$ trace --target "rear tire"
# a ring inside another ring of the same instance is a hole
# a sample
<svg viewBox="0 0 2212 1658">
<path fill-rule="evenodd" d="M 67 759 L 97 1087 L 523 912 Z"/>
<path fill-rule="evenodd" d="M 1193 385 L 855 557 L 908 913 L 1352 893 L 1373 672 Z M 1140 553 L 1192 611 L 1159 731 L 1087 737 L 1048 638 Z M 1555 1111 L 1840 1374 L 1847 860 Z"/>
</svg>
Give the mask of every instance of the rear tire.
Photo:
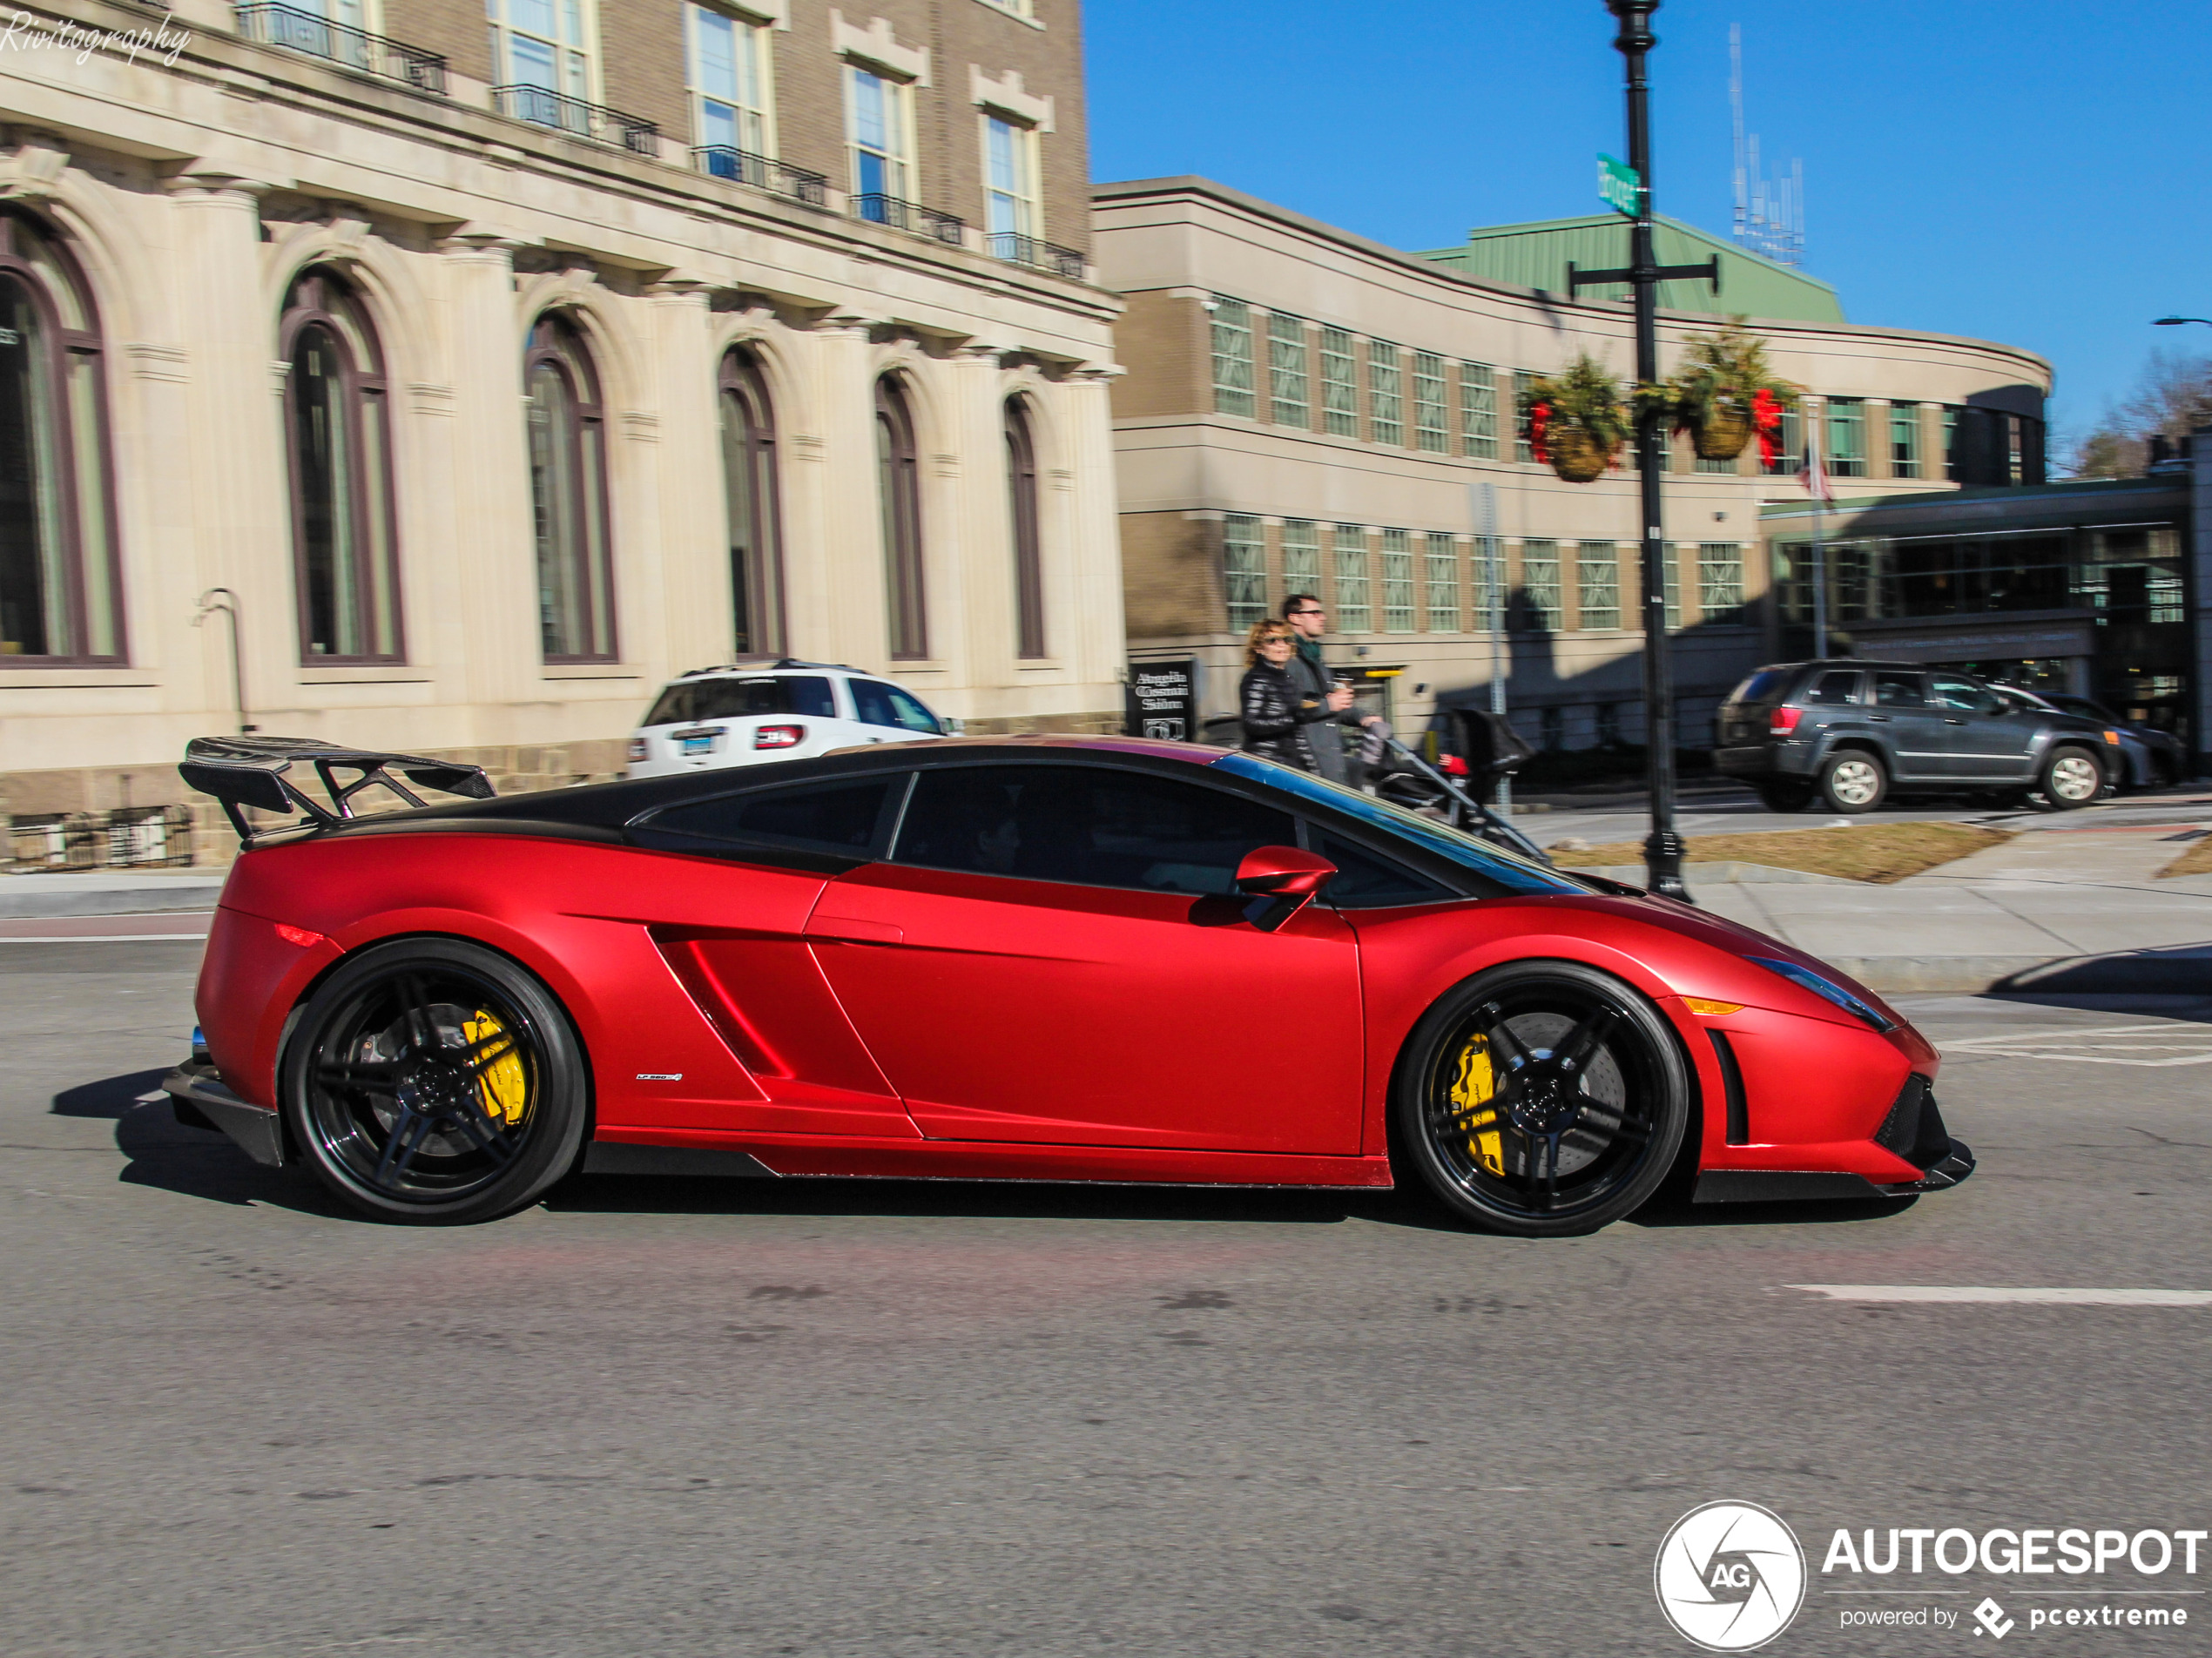
<svg viewBox="0 0 2212 1658">
<path fill-rule="evenodd" d="M 1797 780 L 1762 782 L 1755 785 L 1755 791 L 1763 805 L 1771 813 L 1795 813 L 1804 811 L 1814 799 L 1816 785 L 1810 782 Z"/>
<path fill-rule="evenodd" d="M 1617 979 L 1576 962 L 1542 960 L 1507 964 L 1480 974 L 1440 998 L 1408 1037 L 1392 1088 L 1395 1146 L 1439 1200 L 1460 1217 L 1490 1230 L 1527 1238 L 1583 1235 L 1629 1215 L 1651 1198 L 1677 1161 L 1693 1112 L 1691 1077 L 1670 1026 L 1646 998 Z"/>
<path fill-rule="evenodd" d="M 496 1218 L 535 1202 L 576 1163 L 589 1117 L 588 1065 L 562 1005 L 541 982 L 506 958 L 482 947 L 450 938 L 411 938 L 368 947 L 341 963 L 310 999 L 280 1064 L 279 1094 L 287 1130 L 321 1183 L 348 1206 L 374 1218 L 411 1224 L 462 1224 Z"/>
<path fill-rule="evenodd" d="M 1820 769 L 1817 792 L 1823 805 L 1840 814 L 1856 814 L 1872 811 L 1885 799 L 1890 784 L 1885 767 L 1878 756 L 1863 750 L 1842 750 L 1830 756 Z"/>
<path fill-rule="evenodd" d="M 2094 803 L 2104 791 L 2106 778 L 2104 769 L 2097 756 L 2084 747 L 2068 745 L 2054 748 L 2046 759 L 2038 777 L 2038 788 L 2054 810 L 2063 811 L 2080 809 Z"/>
</svg>

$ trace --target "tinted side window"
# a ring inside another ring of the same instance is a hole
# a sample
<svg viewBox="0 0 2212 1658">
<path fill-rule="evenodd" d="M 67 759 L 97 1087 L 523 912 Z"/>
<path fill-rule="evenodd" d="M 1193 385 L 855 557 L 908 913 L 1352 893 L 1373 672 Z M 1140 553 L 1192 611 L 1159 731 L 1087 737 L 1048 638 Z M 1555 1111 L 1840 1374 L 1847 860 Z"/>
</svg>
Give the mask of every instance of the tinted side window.
<svg viewBox="0 0 2212 1658">
<path fill-rule="evenodd" d="M 664 690 L 641 724 L 646 727 L 692 722 L 693 685 L 686 684 L 670 686 Z"/>
<path fill-rule="evenodd" d="M 799 715 L 834 718 L 834 707 L 828 679 L 815 675 L 744 680 L 710 680 L 700 682 L 695 688 L 690 718 L 696 721 L 765 715 Z"/>
<path fill-rule="evenodd" d="M 644 827 L 711 840 L 748 843 L 865 858 L 875 842 L 877 826 L 895 779 L 879 778 L 864 781 L 750 792 L 670 807 L 654 814 Z"/>
<path fill-rule="evenodd" d="M 1859 675 L 1854 671 L 1833 671 L 1823 674 L 1804 697 L 1807 703 L 1824 704 L 1852 704 L 1858 700 Z"/>
<path fill-rule="evenodd" d="M 917 699 L 898 687 L 880 682 L 856 678 L 846 682 L 854 699 L 857 718 L 863 724 L 898 728 L 931 735 L 940 734 L 941 729 L 936 720 Z"/>
<path fill-rule="evenodd" d="M 1950 711 L 1979 714 L 1993 714 L 2000 707 L 2000 700 L 1993 692 L 1976 682 L 1955 677 L 1938 674 L 1931 679 L 1935 704 Z"/>
<path fill-rule="evenodd" d="M 1921 676 L 1916 673 L 1892 671 L 1877 671 L 1874 675 L 1874 701 L 1879 707 L 1920 708 L 1925 705 Z"/>
<path fill-rule="evenodd" d="M 1017 765 L 933 769 L 919 773 L 894 854 L 898 861 L 944 868 L 1093 886 L 1197 894 L 1233 894 L 1235 870 L 1245 853 L 1263 845 L 1296 846 L 1292 817 L 1235 795 L 1145 773 L 1087 766 Z"/>
<path fill-rule="evenodd" d="M 1377 856 L 1339 838 L 1316 832 L 1312 842 L 1314 851 L 1338 866 L 1339 873 L 1325 889 L 1326 900 L 1340 909 L 1379 908 L 1439 901 L 1460 896 L 1430 880 Z"/>
</svg>

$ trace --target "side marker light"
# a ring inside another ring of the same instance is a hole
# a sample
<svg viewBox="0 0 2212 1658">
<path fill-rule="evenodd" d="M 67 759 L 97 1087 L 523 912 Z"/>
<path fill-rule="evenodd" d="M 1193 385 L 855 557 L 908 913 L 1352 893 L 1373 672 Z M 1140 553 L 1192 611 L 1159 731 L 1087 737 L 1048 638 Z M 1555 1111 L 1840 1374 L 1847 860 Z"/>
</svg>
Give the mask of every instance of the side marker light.
<svg viewBox="0 0 2212 1658">
<path fill-rule="evenodd" d="M 308 947 L 327 941 L 325 936 L 318 933 L 286 924 L 279 923 L 274 925 L 279 936 L 288 943 L 302 947 Z"/>
<path fill-rule="evenodd" d="M 2119 746 L 2121 740 L 2119 733 L 2115 730 L 2107 729 L 2102 733 L 2104 741 L 2109 745 Z"/>
<path fill-rule="evenodd" d="M 1719 1017 L 1742 1011 L 1743 1005 L 1712 1000 L 1684 997 L 1683 1003 L 1689 1011 L 1701 1016 Z"/>
</svg>

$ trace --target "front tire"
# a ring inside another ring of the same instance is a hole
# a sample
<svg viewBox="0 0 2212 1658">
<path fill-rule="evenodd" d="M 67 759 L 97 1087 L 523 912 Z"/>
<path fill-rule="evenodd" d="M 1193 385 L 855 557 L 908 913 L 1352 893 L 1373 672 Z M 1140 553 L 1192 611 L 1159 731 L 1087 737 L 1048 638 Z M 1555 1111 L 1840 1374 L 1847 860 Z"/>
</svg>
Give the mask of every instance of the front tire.
<svg viewBox="0 0 2212 1658">
<path fill-rule="evenodd" d="M 1426 1185 L 1456 1214 L 1488 1230 L 1527 1238 L 1580 1235 L 1619 1220 L 1647 1202 L 1667 1177 L 1691 1120 L 1691 1078 L 1670 1027 L 1647 999 L 1612 976 L 1570 961 L 1532 961 L 1495 967 L 1456 987 L 1428 1012 L 1410 1036 L 1394 1082 L 1393 1105 L 1399 1145 Z"/>
<path fill-rule="evenodd" d="M 588 1070 L 580 1044 L 559 1001 L 534 977 L 499 954 L 459 940 L 417 937 L 371 947 L 340 965 L 311 998 L 280 1066 L 280 1097 L 288 1132 L 322 1183 L 351 1208 L 374 1217 L 408 1224 L 461 1224 L 496 1218 L 533 1203 L 575 1164 L 588 1119 Z"/>
<path fill-rule="evenodd" d="M 2103 792 L 2106 774 L 2097 757 L 2087 749 L 2075 746 L 2056 747 L 2046 759 L 2038 777 L 2038 788 L 2053 809 L 2061 811 L 2079 809 L 2093 804 Z"/>
<path fill-rule="evenodd" d="M 1820 769 L 1817 788 L 1818 798 L 1826 807 L 1840 814 L 1857 814 L 1874 810 L 1885 797 L 1889 783 L 1885 766 L 1877 755 L 1863 750 L 1843 750 L 1830 756 Z"/>
</svg>

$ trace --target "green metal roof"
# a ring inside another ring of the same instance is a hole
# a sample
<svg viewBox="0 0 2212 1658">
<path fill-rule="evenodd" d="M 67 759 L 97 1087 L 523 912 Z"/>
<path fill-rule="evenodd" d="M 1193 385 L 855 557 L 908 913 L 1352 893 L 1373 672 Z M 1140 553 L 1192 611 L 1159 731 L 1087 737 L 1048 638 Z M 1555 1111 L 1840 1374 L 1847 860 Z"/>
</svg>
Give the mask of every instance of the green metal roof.
<svg viewBox="0 0 2212 1658">
<path fill-rule="evenodd" d="M 1846 321 L 1838 294 L 1831 286 L 1682 222 L 1661 217 L 1655 223 L 1655 249 L 1660 264 L 1696 264 L 1719 256 L 1722 286 L 1716 295 L 1704 281 L 1673 280 L 1660 285 L 1658 303 L 1663 308 L 1706 314 L 1838 323 Z M 1417 256 L 1457 270 L 1468 276 L 1565 294 L 1569 261 L 1585 270 L 1618 268 L 1629 264 L 1629 219 L 1610 214 L 1473 229 L 1466 246 L 1420 252 Z M 1580 298 L 1627 301 L 1630 291 L 1625 286 L 1584 290 Z"/>
</svg>

